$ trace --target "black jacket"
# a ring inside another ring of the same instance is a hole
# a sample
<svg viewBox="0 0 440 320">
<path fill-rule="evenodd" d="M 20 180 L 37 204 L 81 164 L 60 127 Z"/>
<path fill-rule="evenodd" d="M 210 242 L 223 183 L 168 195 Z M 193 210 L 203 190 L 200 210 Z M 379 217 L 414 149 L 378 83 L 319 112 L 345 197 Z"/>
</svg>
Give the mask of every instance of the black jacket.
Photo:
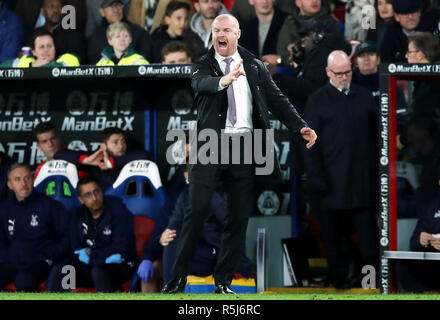
<svg viewBox="0 0 440 320">
<path fill-rule="evenodd" d="M 262 62 L 247 50 L 239 46 L 238 51 L 243 61 L 244 68 L 253 99 L 253 125 L 254 129 L 270 129 L 269 116 L 269 111 L 276 117 L 282 121 L 293 133 L 298 133 L 301 128 L 308 126 L 306 122 L 301 118 L 296 110 L 272 80 L 269 72 Z M 215 52 L 212 47 L 209 52 L 193 65 L 193 71 L 191 84 L 195 95 L 195 102 L 198 108 L 197 125 L 197 131 L 209 128 L 215 130 L 220 138 L 221 130 L 225 128 L 228 106 L 226 89 L 218 91 L 219 80 L 224 76 L 215 58 Z M 275 155 L 275 169 L 272 177 L 277 181 L 280 177 L 280 169 L 277 157 Z"/>
<path fill-rule="evenodd" d="M 262 62 L 247 50 L 239 46 L 238 51 L 243 61 L 244 68 L 253 99 L 253 123 L 254 129 L 270 129 L 269 116 L 269 111 L 279 119 L 293 132 L 297 132 L 307 125 L 289 101 L 282 93 L 273 81 L 267 69 Z M 194 63 L 193 69 L 192 82 L 192 88 L 195 94 L 195 100 L 198 110 L 197 127 L 199 131 L 206 128 L 214 129 L 218 133 L 225 128 L 228 105 L 227 100 L 227 89 L 218 91 L 219 80 L 224 76 L 215 58 L 215 53 L 212 47 L 209 52 L 201 58 L 198 62 Z"/>
<path fill-rule="evenodd" d="M 11 192 L 6 200 L 0 204 L 0 257 L 7 263 L 19 268 L 26 268 L 34 264 L 47 260 L 54 262 L 59 261 L 68 256 L 69 252 L 69 245 L 68 228 L 69 216 L 61 203 L 34 190 L 29 197 L 18 203 L 14 193 Z"/>
<path fill-rule="evenodd" d="M 388 62 L 407 62 L 405 55 L 408 49 L 408 40 L 407 36 L 403 33 L 402 28 L 400 24 L 396 22 L 387 26 L 383 37 L 383 41 L 380 46 L 381 58 L 381 62 L 385 63 Z M 419 25 L 416 27 L 415 31 L 424 31 L 431 32 L 435 31 L 437 27 L 437 23 L 433 16 L 426 14 L 421 16 Z"/>
<path fill-rule="evenodd" d="M 304 151 L 308 182 L 312 190 L 321 195 L 321 209 L 325 211 L 364 208 L 372 207 L 375 197 L 377 171 L 377 139 L 378 107 L 369 90 L 352 83 L 350 89 L 350 93 L 346 96 L 329 83 L 309 97 L 305 111 L 305 118 L 309 124 L 316 132 L 319 138 L 313 148 Z"/>
<path fill-rule="evenodd" d="M 352 82 L 371 90 L 373 96 L 376 100 L 379 106 L 379 98 L 380 94 L 379 85 L 379 72 L 372 74 L 364 75 L 360 72 L 358 68 L 353 69 L 353 77 Z M 397 87 L 396 89 L 397 101 L 397 105 L 398 109 L 406 109 L 407 107 L 405 97 L 403 92 L 401 88 Z"/>
<path fill-rule="evenodd" d="M 155 29 L 151 36 L 152 43 L 154 44 L 153 49 L 152 47 L 151 63 L 162 63 L 162 50 L 165 45 L 169 42 L 174 41 L 181 41 L 185 43 L 189 50 L 190 56 L 195 60 L 201 56 L 206 53 L 203 42 L 197 34 L 190 29 L 186 29 L 181 36 L 173 38 L 167 33 L 168 26 L 164 25 Z"/>
<path fill-rule="evenodd" d="M 72 254 L 76 250 L 91 247 L 90 258 L 90 265 L 92 266 L 105 264 L 105 259 L 114 254 L 120 254 L 125 260 L 125 262 L 137 262 L 135 242 L 133 216 L 125 206 L 120 198 L 109 196 L 104 196 L 104 210 L 102 215 L 95 234 L 89 234 L 92 228 L 91 223 L 91 215 L 85 205 L 81 205 L 72 216 L 70 226 L 70 233 Z M 90 246 L 87 242 L 88 238 L 93 241 L 94 245 Z"/>
<path fill-rule="evenodd" d="M 263 46 L 262 55 L 273 54 L 277 54 L 277 46 L 278 36 L 282 25 L 288 14 L 275 8 L 274 15 L 270 25 L 270 27 Z M 259 46 L 259 22 L 257 18 L 254 18 L 243 26 L 242 29 L 241 36 L 239 40 L 240 45 L 247 49 L 252 53 L 258 56 L 259 54 L 258 50 Z"/>
<path fill-rule="evenodd" d="M 302 115 L 308 97 L 327 82 L 328 78 L 325 69 L 327 65 L 327 60 L 330 53 L 335 50 L 343 50 L 349 55 L 351 52 L 351 46 L 343 39 L 338 36 L 331 34 L 327 34 L 322 42 L 319 44 L 309 52 L 305 54 L 304 59 L 299 69 L 296 77 L 278 73 L 274 75 L 273 79 L 283 92 L 292 100 L 300 114 Z"/>
<path fill-rule="evenodd" d="M 88 42 L 87 63 L 95 65 L 101 58 L 101 54 L 104 48 L 108 45 L 106 33 L 107 29 L 109 25 L 105 19 L 103 19 L 102 24 L 95 29 L 91 37 Z M 144 29 L 139 26 L 128 21 L 124 19 L 122 20 L 129 25 L 131 31 L 132 37 L 132 44 L 135 51 L 141 55 L 149 61 L 150 61 L 151 57 L 152 43 L 148 32 Z"/>
<path fill-rule="evenodd" d="M 426 232 L 430 234 L 440 234 L 440 194 L 437 194 L 437 197 L 426 205 L 425 205 L 414 230 L 410 242 L 410 246 L 412 251 L 430 251 L 439 252 L 432 247 L 433 246 L 428 245 L 428 247 L 423 247 L 419 242 L 421 232 Z"/>
</svg>

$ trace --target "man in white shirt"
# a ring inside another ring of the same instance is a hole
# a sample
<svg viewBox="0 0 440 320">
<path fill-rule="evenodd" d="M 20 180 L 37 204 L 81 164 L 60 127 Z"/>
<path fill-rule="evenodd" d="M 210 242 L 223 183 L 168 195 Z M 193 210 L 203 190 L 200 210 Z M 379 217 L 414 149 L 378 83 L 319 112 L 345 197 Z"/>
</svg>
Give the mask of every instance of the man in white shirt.
<svg viewBox="0 0 440 320">
<path fill-rule="evenodd" d="M 241 34 L 237 19 L 231 15 L 225 14 L 217 17 L 212 24 L 213 46 L 210 51 L 194 64 L 192 80 L 192 85 L 198 110 L 197 133 L 205 129 L 214 130 L 220 143 L 222 131 L 237 136 L 253 135 L 258 128 L 265 133 L 270 128 L 269 119 L 269 110 L 293 132 L 300 133 L 307 142 L 308 149 L 315 143 L 316 135 L 300 117 L 294 108 L 273 82 L 268 71 L 262 62 L 244 48 L 238 46 L 238 40 Z M 227 209 L 222 237 L 222 244 L 214 274 L 215 284 L 215 293 L 233 294 L 230 285 L 245 247 L 245 238 L 248 219 L 254 210 L 255 204 L 256 160 L 249 164 L 242 159 L 238 164 L 231 160 L 237 152 L 241 154 L 250 145 L 240 145 L 240 150 L 223 148 L 219 151 L 210 149 L 209 155 L 222 161 L 202 164 L 201 157 L 207 154 L 199 151 L 197 163 L 191 165 L 191 159 L 199 148 L 192 145 L 190 153 L 189 182 L 189 207 L 186 213 L 178 245 L 176 259 L 172 273 L 172 280 L 163 288 L 162 293 L 175 293 L 184 292 L 189 265 L 198 241 L 204 220 L 208 212 L 212 195 L 218 181 L 222 179 L 227 197 Z M 275 169 L 272 174 L 279 175 L 279 165 L 274 165 Z M 228 153 L 227 163 L 222 162 L 224 153 Z M 273 150 L 266 150 L 273 154 Z"/>
</svg>

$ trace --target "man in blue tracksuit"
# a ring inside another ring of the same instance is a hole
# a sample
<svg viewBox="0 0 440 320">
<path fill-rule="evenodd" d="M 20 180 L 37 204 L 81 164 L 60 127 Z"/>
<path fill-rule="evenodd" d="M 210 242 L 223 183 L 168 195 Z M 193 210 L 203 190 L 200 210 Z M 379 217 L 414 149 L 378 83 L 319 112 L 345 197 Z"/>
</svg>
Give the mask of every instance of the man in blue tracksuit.
<svg viewBox="0 0 440 320">
<path fill-rule="evenodd" d="M 18 291 L 38 291 L 39 284 L 47 280 L 52 264 L 66 257 L 69 252 L 69 239 L 67 235 L 69 217 L 62 204 L 33 190 L 33 177 L 30 168 L 23 164 L 14 164 L 9 168 L 7 185 L 12 191 L 0 205 L 0 289 L 13 281 Z"/>
<path fill-rule="evenodd" d="M 69 260 L 55 267 L 53 273 L 53 278 L 50 282 L 49 291 L 59 292 L 69 289 L 62 287 L 62 280 L 65 275 L 61 272 L 64 265 L 70 265 L 75 268 L 76 280 L 75 287 L 95 287 L 97 292 L 111 292 L 121 289 L 122 283 L 131 278 L 137 257 L 136 252 L 133 222 L 133 216 L 118 197 L 103 196 L 103 192 L 96 179 L 89 177 L 84 177 L 78 182 L 77 187 L 79 199 L 82 204 L 73 215 L 70 224 L 70 238 L 73 257 Z"/>
<path fill-rule="evenodd" d="M 396 272 L 398 283 L 398 287 L 399 291 L 420 293 L 432 290 L 438 291 L 440 288 L 440 262 L 429 260 L 400 260 L 396 262 Z M 413 232 L 410 242 L 410 247 L 412 251 L 430 252 L 440 252 L 440 192 L 438 191 L 436 198 L 426 204 L 423 209 L 420 215 L 416 226 Z"/>
</svg>

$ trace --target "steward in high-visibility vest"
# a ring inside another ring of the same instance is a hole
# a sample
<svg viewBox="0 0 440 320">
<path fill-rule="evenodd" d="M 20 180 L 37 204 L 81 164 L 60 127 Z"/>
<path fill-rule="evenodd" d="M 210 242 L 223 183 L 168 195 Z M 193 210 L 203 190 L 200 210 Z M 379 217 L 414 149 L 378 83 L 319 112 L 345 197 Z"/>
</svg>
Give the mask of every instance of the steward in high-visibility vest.
<svg viewBox="0 0 440 320">
<path fill-rule="evenodd" d="M 102 57 L 96 66 L 112 66 L 117 65 L 121 66 L 134 65 L 146 65 L 150 63 L 141 55 L 135 52 L 133 47 L 130 45 L 126 51 L 119 60 L 116 56 L 114 50 L 112 46 L 106 46 L 102 52 Z"/>
<path fill-rule="evenodd" d="M 62 55 L 55 61 L 49 62 L 41 67 L 71 67 L 80 65 L 79 60 L 75 55 L 68 53 Z M 7 68 L 28 68 L 32 67 L 32 63 L 36 61 L 36 58 L 33 56 L 29 56 L 23 55 L 22 57 L 11 60 L 8 60 L 1 64 L 0 67 Z"/>
</svg>

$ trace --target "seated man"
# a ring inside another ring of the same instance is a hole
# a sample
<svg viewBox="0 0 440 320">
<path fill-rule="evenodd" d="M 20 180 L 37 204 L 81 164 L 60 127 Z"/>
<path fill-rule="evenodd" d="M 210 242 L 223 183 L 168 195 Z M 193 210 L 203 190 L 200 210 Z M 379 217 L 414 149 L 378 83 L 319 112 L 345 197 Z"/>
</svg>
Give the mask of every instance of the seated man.
<svg viewBox="0 0 440 320">
<path fill-rule="evenodd" d="M 188 171 L 185 169 L 184 174 L 187 183 L 178 198 L 167 224 L 162 226 L 163 231 L 160 233 L 160 237 L 153 237 L 157 234 L 156 226 L 151 239 L 145 249 L 143 259 L 138 269 L 138 274 L 144 284 L 156 280 L 154 274 L 160 264 L 156 261 L 160 259 L 156 252 L 160 252 L 159 243 L 163 248 L 163 277 L 164 283 L 168 283 L 171 279 L 171 269 L 175 261 L 178 238 L 183 224 L 183 220 L 188 202 Z M 225 201 L 223 196 L 218 192 L 214 192 L 212 201 L 211 210 L 203 226 L 202 236 L 196 250 L 196 252 L 189 269 L 189 274 L 203 277 L 213 274 L 220 250 L 222 230 L 225 213 Z M 236 272 L 247 278 L 253 278 L 255 271 L 252 262 L 245 256 L 243 247 L 243 255 Z M 158 223 L 157 227 L 161 228 Z"/>
<path fill-rule="evenodd" d="M 40 122 L 33 130 L 34 135 L 37 141 L 37 146 L 39 150 L 43 153 L 46 158 L 46 161 L 41 162 L 36 169 L 34 175 L 34 179 L 36 179 L 42 166 L 48 161 L 54 160 L 55 155 L 58 151 L 62 150 L 61 142 L 58 134 L 58 130 L 56 126 L 51 122 Z M 78 169 L 79 179 L 87 175 L 86 171 L 81 171 L 81 165 Z"/>
<path fill-rule="evenodd" d="M 32 56 L 23 55 L 21 58 L 17 58 L 13 60 L 8 60 L 2 63 L 0 67 L 9 68 L 20 68 L 43 67 L 52 67 L 75 66 L 79 66 L 79 61 L 77 57 L 69 53 L 64 54 L 55 61 L 56 57 L 56 50 L 52 33 L 45 30 L 35 31 L 32 43 Z"/>
<path fill-rule="evenodd" d="M 62 159 L 70 162 L 81 168 L 90 175 L 98 180 L 101 187 L 106 190 L 112 185 L 119 175 L 122 168 L 131 161 L 144 159 L 151 160 L 151 155 L 147 152 L 143 150 L 127 152 L 127 147 L 125 135 L 123 131 L 116 127 L 106 128 L 103 132 L 104 138 L 100 147 L 94 154 L 85 154 L 81 151 L 61 150 L 55 154 L 55 159 Z"/>
<path fill-rule="evenodd" d="M 57 265 L 54 269 L 53 277 L 49 291 L 58 292 L 68 290 L 62 287 L 63 275 L 61 271 L 65 264 L 74 266 L 76 273 L 76 282 L 75 287 L 95 287 L 97 292 L 112 292 L 121 288 L 122 283 L 130 279 L 133 272 L 136 259 L 136 253 L 133 222 L 133 216 L 118 198 L 103 195 L 102 190 L 96 180 L 86 177 L 79 181 L 77 187 L 79 199 L 82 204 L 75 212 L 70 225 L 70 236 L 71 246 L 74 256 L 68 262 Z"/>
<path fill-rule="evenodd" d="M 149 63 L 143 56 L 135 52 L 131 44 L 132 42 L 132 38 L 130 28 L 125 22 L 116 22 L 108 26 L 107 33 L 108 46 L 106 46 L 102 52 L 102 58 L 98 61 L 97 65 L 100 66 L 125 65 L 145 65 Z"/>
<path fill-rule="evenodd" d="M 69 254 L 68 223 L 68 216 L 63 206 L 56 201 L 39 193 L 34 191 L 32 174 L 30 168 L 23 164 L 12 164 L 8 174 L 8 186 L 12 191 L 9 197 L 0 204 L 0 289 L 13 281 L 18 291 L 38 291 L 39 284 L 47 279 L 51 268 L 52 264 L 64 259 Z"/>
</svg>

